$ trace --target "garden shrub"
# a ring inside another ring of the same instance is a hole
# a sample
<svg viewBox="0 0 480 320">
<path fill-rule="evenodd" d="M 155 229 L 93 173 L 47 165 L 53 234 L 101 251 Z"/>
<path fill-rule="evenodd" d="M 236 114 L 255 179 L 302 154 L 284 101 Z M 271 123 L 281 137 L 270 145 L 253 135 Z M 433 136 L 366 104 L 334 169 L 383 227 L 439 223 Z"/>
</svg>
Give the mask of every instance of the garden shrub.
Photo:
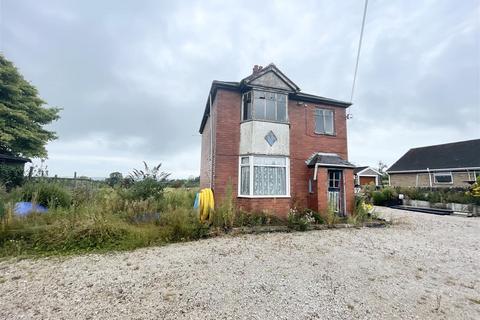
<svg viewBox="0 0 480 320">
<path fill-rule="evenodd" d="M 385 205 L 386 201 L 385 195 L 380 191 L 374 191 L 372 194 L 372 201 L 374 205 L 378 205 L 381 206 Z"/>
<path fill-rule="evenodd" d="M 395 189 L 390 187 L 385 187 L 380 191 L 382 191 L 384 198 L 387 203 L 391 201 L 396 200 L 398 196 Z"/>
<path fill-rule="evenodd" d="M 475 198 L 480 198 L 480 174 L 476 179 L 476 181 L 471 187 L 468 193 L 468 195 L 469 195 Z"/>
<path fill-rule="evenodd" d="M 476 197 L 470 192 L 464 188 L 423 188 L 425 187 L 419 188 L 411 187 L 409 188 L 396 188 L 396 192 L 404 194 L 407 199 L 416 200 L 427 201 L 431 203 L 452 203 L 469 204 L 473 204 L 480 205 L 480 197 Z"/>
<path fill-rule="evenodd" d="M 157 200 L 161 200 L 163 197 L 164 186 L 164 182 L 156 180 L 152 178 L 146 178 L 146 179 L 134 182 L 132 186 L 127 189 L 125 196 L 132 200 L 144 200 L 150 198 L 156 199 Z"/>
<path fill-rule="evenodd" d="M 240 210 L 235 213 L 233 225 L 236 227 L 241 227 L 245 226 L 249 227 L 271 225 L 280 225 L 284 224 L 284 221 L 276 216 L 264 211 L 245 212 L 245 211 Z"/>
<path fill-rule="evenodd" d="M 383 206 L 387 205 L 391 205 L 392 202 L 396 200 L 398 196 L 396 190 L 390 187 L 385 187 L 379 190 L 371 192 L 371 202 L 375 205 Z"/>
<path fill-rule="evenodd" d="M 340 219 L 341 218 L 337 215 L 331 205 L 328 209 L 327 211 L 323 213 L 324 220 L 326 224 L 330 226 L 336 224 Z"/>
<path fill-rule="evenodd" d="M 58 206 L 67 208 L 71 205 L 72 199 L 71 193 L 65 188 L 55 183 L 43 182 L 32 182 L 23 186 L 22 191 L 22 199 L 25 201 L 33 201 L 49 208 Z"/>
<path fill-rule="evenodd" d="M 315 219 L 313 215 L 313 212 L 309 210 L 301 211 L 295 208 L 291 208 L 287 216 L 287 226 L 293 230 L 304 231 L 308 230 L 311 224 L 315 222 Z"/>
<path fill-rule="evenodd" d="M 19 166 L 13 165 L 8 165 L 0 164 L 0 184 L 3 184 L 8 191 L 15 187 L 23 185 L 24 180 L 24 169 L 23 165 Z"/>
<path fill-rule="evenodd" d="M 373 206 L 370 204 L 366 203 L 364 196 L 356 195 L 355 198 L 355 202 L 354 211 L 352 215 L 348 217 L 348 222 L 352 224 L 357 224 L 362 223 L 371 219 L 372 217 L 371 213 L 373 210 Z M 382 197 L 384 196 L 382 192 Z"/>
</svg>

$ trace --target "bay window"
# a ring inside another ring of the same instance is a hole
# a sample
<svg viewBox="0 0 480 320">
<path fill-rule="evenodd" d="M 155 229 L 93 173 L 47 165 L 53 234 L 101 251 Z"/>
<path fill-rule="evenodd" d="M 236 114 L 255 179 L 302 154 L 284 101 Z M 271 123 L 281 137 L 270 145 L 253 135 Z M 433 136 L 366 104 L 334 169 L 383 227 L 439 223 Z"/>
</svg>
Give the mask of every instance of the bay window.
<svg viewBox="0 0 480 320">
<path fill-rule="evenodd" d="M 289 195 L 288 186 L 289 182 L 288 157 L 257 156 L 241 156 L 240 159 L 239 192 L 240 196 L 264 197 L 287 196 Z"/>
<path fill-rule="evenodd" d="M 279 122 L 287 122 L 287 96 L 286 94 L 254 90 L 243 94 L 243 103 L 242 120 L 263 120 Z"/>
</svg>

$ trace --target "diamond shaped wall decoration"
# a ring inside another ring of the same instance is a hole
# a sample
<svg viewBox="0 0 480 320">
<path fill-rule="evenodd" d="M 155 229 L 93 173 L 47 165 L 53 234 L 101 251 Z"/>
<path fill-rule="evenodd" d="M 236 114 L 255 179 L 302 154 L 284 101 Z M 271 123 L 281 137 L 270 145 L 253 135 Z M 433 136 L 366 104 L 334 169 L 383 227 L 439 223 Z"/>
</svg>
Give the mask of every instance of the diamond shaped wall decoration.
<svg viewBox="0 0 480 320">
<path fill-rule="evenodd" d="M 267 135 L 266 134 L 265 139 L 270 146 L 274 146 L 273 145 L 277 140 L 277 138 L 273 132 L 274 131 L 269 131 Z"/>
</svg>

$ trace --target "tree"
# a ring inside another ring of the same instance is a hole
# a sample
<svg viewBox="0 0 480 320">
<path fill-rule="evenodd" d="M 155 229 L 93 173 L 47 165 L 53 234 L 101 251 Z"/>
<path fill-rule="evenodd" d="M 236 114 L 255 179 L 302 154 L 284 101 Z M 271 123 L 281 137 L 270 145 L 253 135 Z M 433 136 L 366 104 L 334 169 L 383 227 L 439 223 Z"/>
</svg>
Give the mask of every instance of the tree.
<svg viewBox="0 0 480 320">
<path fill-rule="evenodd" d="M 141 199 L 143 200 L 149 198 L 159 199 L 163 197 L 163 192 L 167 182 L 167 178 L 169 177 L 170 173 L 160 171 L 161 163 L 153 167 L 149 167 L 144 160 L 144 170 L 134 169 L 125 180 L 129 180 L 133 182 L 129 188 L 129 192 L 131 197 L 136 200 Z"/>
<path fill-rule="evenodd" d="M 381 184 L 384 185 L 388 185 L 388 175 L 386 171 L 386 170 L 388 167 L 383 161 L 379 161 L 378 164 L 378 171 L 380 172 L 381 176 Z"/>
<path fill-rule="evenodd" d="M 378 170 L 383 176 L 386 172 L 385 171 L 388 167 L 384 162 L 380 161 L 378 163 Z"/>
<path fill-rule="evenodd" d="M 168 173 L 161 171 L 160 170 L 162 164 L 161 163 L 156 166 L 150 168 L 144 160 L 143 162 L 144 166 L 144 170 L 134 169 L 133 170 L 129 175 L 130 178 L 135 181 L 140 181 L 148 179 L 151 179 L 160 182 L 165 182 L 170 175 L 170 173 Z"/>
<path fill-rule="evenodd" d="M 42 127 L 59 118 L 60 108 L 51 108 L 42 107 L 46 104 L 38 95 L 37 89 L 27 81 L 23 77 L 18 71 L 16 67 L 2 55 L 0 53 L 0 153 L 12 154 L 12 155 L 28 157 L 47 157 L 47 152 L 45 146 L 50 141 L 56 139 L 55 133 L 47 130 Z"/>
<path fill-rule="evenodd" d="M 109 178 L 108 178 L 105 180 L 108 185 L 113 187 L 122 184 L 124 179 L 122 173 L 118 172 L 112 172 L 111 174 L 110 172 Z"/>
</svg>

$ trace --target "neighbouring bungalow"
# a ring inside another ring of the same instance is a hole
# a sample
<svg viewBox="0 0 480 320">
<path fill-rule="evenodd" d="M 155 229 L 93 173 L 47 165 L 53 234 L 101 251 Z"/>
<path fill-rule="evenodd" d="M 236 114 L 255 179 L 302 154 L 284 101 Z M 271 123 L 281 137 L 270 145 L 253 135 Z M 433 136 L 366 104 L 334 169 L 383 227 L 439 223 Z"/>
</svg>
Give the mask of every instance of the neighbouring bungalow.
<svg viewBox="0 0 480 320">
<path fill-rule="evenodd" d="M 227 185 L 231 185 L 236 206 L 247 211 L 267 211 L 285 217 L 291 207 L 298 206 L 323 212 L 331 208 L 339 215 L 352 213 L 354 202 L 353 165 L 348 162 L 346 119 L 346 110 L 351 103 L 309 94 L 301 92 L 299 87 L 280 71 L 273 63 L 265 67 L 255 66 L 251 75 L 237 82 L 213 81 L 209 93 L 199 131 L 202 135 L 200 186 L 213 189 L 217 205 L 225 197 Z"/>
<path fill-rule="evenodd" d="M 371 167 L 367 166 L 363 166 L 359 167 L 354 168 L 355 181 L 355 185 L 358 186 L 363 186 L 371 184 L 373 184 L 376 186 L 381 186 L 382 184 L 382 174 L 375 169 Z"/>
<path fill-rule="evenodd" d="M 409 187 L 467 187 L 471 185 L 480 174 L 480 139 L 472 140 L 430 146 L 411 149 L 396 162 L 387 170 L 389 177 L 389 184 L 392 186 Z"/>
</svg>

